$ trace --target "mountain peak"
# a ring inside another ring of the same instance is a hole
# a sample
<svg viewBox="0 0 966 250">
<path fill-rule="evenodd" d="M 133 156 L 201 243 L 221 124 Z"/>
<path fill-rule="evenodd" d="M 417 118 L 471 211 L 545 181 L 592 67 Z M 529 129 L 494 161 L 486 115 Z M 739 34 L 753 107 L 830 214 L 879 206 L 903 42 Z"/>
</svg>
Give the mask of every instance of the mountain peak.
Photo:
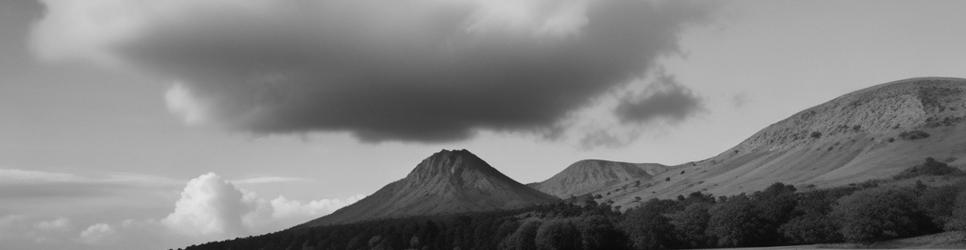
<svg viewBox="0 0 966 250">
<path fill-rule="evenodd" d="M 480 172 L 488 174 L 493 174 L 502 175 L 483 160 L 466 149 L 454 150 L 448 150 L 444 149 L 428 157 L 419 163 L 406 178 L 414 178 L 418 180 L 426 180 L 436 178 L 445 178 L 458 176 L 467 171 Z"/>
<path fill-rule="evenodd" d="M 353 204 L 338 210 L 330 215 L 308 222 L 307 226 L 346 223 L 370 219 L 480 211 L 517 208 L 556 201 L 557 199 L 521 184 L 504 175 L 483 160 L 467 150 L 443 150 L 433 154 L 420 162 L 405 178 L 386 185 L 375 193 Z"/>
</svg>

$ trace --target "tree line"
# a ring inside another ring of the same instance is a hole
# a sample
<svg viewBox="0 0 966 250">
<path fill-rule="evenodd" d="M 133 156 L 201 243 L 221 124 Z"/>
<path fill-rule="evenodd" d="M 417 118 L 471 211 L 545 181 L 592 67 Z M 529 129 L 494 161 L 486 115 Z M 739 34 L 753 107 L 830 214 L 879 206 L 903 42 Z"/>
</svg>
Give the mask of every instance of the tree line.
<svg viewBox="0 0 966 250">
<path fill-rule="evenodd" d="M 305 228 L 300 227 L 264 235 L 202 244 L 186 247 L 192 250 L 225 249 L 461 249 L 654 249 L 770 246 L 842 242 L 867 243 L 954 230 L 966 230 L 966 184 L 959 183 L 936 186 L 896 181 L 916 177 L 904 172 L 901 178 L 891 181 L 872 181 L 836 188 L 801 191 L 791 185 L 776 183 L 763 190 L 752 193 L 718 197 L 699 192 L 679 196 L 673 199 L 652 199 L 638 202 L 638 206 L 622 212 L 606 203 L 598 204 L 592 199 L 579 202 L 564 202 L 512 210 L 377 220 L 351 224 Z M 930 160 L 924 165 L 935 166 L 936 161 Z M 936 171 L 916 171 L 928 174 Z"/>
</svg>

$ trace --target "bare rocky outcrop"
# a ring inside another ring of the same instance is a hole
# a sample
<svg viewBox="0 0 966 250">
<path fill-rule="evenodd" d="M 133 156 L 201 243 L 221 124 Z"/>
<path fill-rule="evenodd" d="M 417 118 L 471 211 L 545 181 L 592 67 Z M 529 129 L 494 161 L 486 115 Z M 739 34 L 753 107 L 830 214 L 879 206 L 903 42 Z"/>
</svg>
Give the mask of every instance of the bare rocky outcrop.
<svg viewBox="0 0 966 250">
<path fill-rule="evenodd" d="M 966 86 L 963 79 L 953 78 L 914 78 L 882 84 L 850 93 L 825 103 L 805 110 L 772 125 L 758 132 L 733 149 L 740 150 L 785 150 L 814 142 L 823 137 L 846 137 L 861 133 L 881 134 L 957 124 L 966 117 Z"/>
</svg>

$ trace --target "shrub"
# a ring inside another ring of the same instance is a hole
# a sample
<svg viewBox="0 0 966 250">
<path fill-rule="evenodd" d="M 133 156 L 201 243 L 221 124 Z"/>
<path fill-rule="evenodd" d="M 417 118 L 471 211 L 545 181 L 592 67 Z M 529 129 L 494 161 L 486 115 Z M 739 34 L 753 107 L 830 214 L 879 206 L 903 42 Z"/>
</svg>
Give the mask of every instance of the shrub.
<svg viewBox="0 0 966 250">
<path fill-rule="evenodd" d="M 931 135 L 923 131 L 916 130 L 912 131 L 909 131 L 903 132 L 899 134 L 899 137 L 906 140 L 914 140 L 927 138 Z"/>
<path fill-rule="evenodd" d="M 911 178 L 919 176 L 930 176 L 953 175 L 958 175 L 964 173 L 960 170 L 949 166 L 945 163 L 937 161 L 933 157 L 928 157 L 923 164 L 917 165 L 903 171 L 893 177 L 895 180 Z"/>
<path fill-rule="evenodd" d="M 841 222 L 840 232 L 846 241 L 858 243 L 868 243 L 895 238 L 911 236 L 928 231 L 929 220 L 917 206 L 914 194 L 911 190 L 884 187 L 882 188 L 872 188 L 856 192 L 839 200 L 832 212 L 835 219 Z"/>
<path fill-rule="evenodd" d="M 813 132 L 809 135 L 813 138 L 817 138 L 815 139 L 822 137 L 822 133 L 817 131 Z"/>
</svg>

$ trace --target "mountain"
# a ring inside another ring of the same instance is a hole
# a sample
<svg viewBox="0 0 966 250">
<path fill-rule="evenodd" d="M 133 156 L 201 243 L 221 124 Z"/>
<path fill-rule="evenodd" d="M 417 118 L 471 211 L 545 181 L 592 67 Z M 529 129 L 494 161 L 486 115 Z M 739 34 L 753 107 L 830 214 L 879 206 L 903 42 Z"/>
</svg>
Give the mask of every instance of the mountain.
<svg viewBox="0 0 966 250">
<path fill-rule="evenodd" d="M 404 178 L 386 185 L 373 194 L 353 204 L 340 209 L 329 215 L 307 222 L 303 226 L 342 224 L 380 218 L 402 217 L 421 215 L 446 214 L 465 212 L 518 208 L 545 203 L 556 202 L 556 198 L 528 187 L 513 180 L 499 172 L 477 156 L 466 150 L 442 150 L 423 160 Z"/>
<path fill-rule="evenodd" d="M 931 157 L 958 167 L 966 163 L 966 96 L 966 79 L 950 78 L 914 78 L 882 84 L 853 92 L 795 114 L 763 129 L 727 151 L 708 159 L 672 166 L 671 170 L 645 180 L 640 186 L 631 185 L 636 179 L 619 183 L 598 192 L 605 195 L 604 200 L 611 200 L 625 207 L 646 198 L 666 198 L 697 191 L 723 195 L 760 190 L 775 182 L 797 185 L 801 188 L 816 188 L 838 186 L 874 179 L 888 178 Z"/>
<path fill-rule="evenodd" d="M 649 179 L 655 175 L 662 173 L 668 169 L 668 167 L 660 164 L 640 164 L 592 159 L 593 160 L 583 160 L 573 163 L 561 172 L 542 182 L 529 184 L 527 185 L 548 194 L 563 198 L 585 195 L 609 186 L 626 181 L 633 180 Z"/>
</svg>

